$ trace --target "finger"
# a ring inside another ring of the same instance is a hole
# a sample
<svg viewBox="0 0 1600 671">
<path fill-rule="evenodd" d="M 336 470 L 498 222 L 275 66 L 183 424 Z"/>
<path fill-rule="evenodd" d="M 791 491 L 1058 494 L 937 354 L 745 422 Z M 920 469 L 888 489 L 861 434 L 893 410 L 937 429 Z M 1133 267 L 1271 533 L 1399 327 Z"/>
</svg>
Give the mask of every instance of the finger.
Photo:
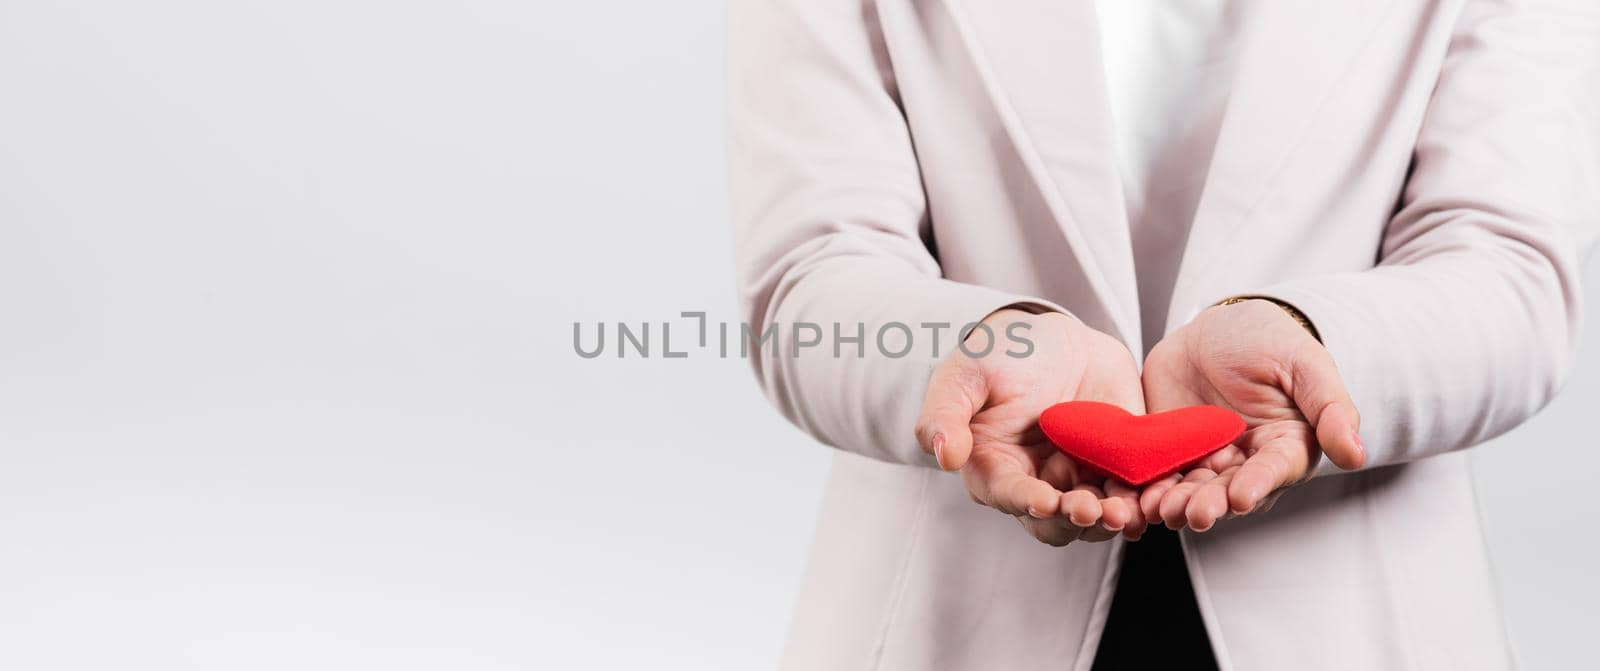
<svg viewBox="0 0 1600 671">
<path fill-rule="evenodd" d="M 1239 467 L 1228 487 L 1229 506 L 1237 515 L 1252 512 L 1269 495 L 1278 489 L 1298 482 L 1304 475 L 1309 463 L 1305 450 L 1289 441 L 1280 440 L 1265 446 Z"/>
<path fill-rule="evenodd" d="M 1081 484 L 1074 488 L 1074 492 L 1083 492 L 1093 497 L 1099 508 L 1100 519 L 1093 524 L 1082 529 L 1078 539 L 1085 542 L 1102 542 L 1115 537 L 1119 531 L 1107 528 L 1106 511 L 1106 504 L 1109 499 L 1101 487 L 1089 484 Z M 1071 522 L 1070 518 L 1066 521 Z"/>
<path fill-rule="evenodd" d="M 1123 532 L 1121 527 L 1114 529 L 1109 527 L 1103 518 L 1099 523 L 1085 529 L 1080 536 L 1080 540 L 1087 542 L 1103 542 L 1115 538 Z"/>
<path fill-rule="evenodd" d="M 943 470 L 958 470 L 964 466 L 972 450 L 972 437 L 969 425 L 973 417 L 985 404 L 987 397 L 987 385 L 978 364 L 966 358 L 951 358 L 939 364 L 931 375 L 921 411 L 915 427 L 915 434 L 919 444 L 925 452 L 933 455 Z"/>
<path fill-rule="evenodd" d="M 1112 532 L 1113 536 L 1122 530 L 1135 519 L 1139 518 L 1135 503 L 1126 498 L 1118 496 L 1107 496 L 1100 500 L 1102 515 L 1099 527 Z"/>
<path fill-rule="evenodd" d="M 1259 513 L 1271 510 L 1274 505 L 1283 495 L 1286 489 L 1279 489 L 1267 496 L 1255 509 L 1252 513 Z"/>
<path fill-rule="evenodd" d="M 1116 537 L 1118 532 L 1105 529 L 1103 525 L 1097 525 L 1083 530 L 1078 539 L 1084 542 L 1104 542 Z"/>
<path fill-rule="evenodd" d="M 1316 433 L 1318 447 L 1339 467 L 1347 470 L 1359 468 L 1365 463 L 1366 456 L 1364 446 L 1359 433 L 1359 414 L 1352 404 L 1338 403 L 1326 406 L 1313 424 Z"/>
<path fill-rule="evenodd" d="M 1188 527 L 1197 532 L 1204 532 L 1212 528 L 1217 521 L 1226 517 L 1229 512 L 1228 487 L 1238 469 L 1234 468 L 1220 473 L 1217 477 L 1205 482 L 1198 487 L 1191 496 L 1185 510 L 1185 515 Z"/>
<path fill-rule="evenodd" d="M 1135 542 L 1139 541 L 1148 529 L 1148 524 L 1143 515 L 1135 515 L 1132 521 L 1124 527 L 1122 532 L 1126 539 L 1131 542 Z"/>
<path fill-rule="evenodd" d="M 1054 516 L 1059 512 L 1060 492 L 1045 482 L 1029 475 L 1019 464 L 1007 457 L 991 456 L 986 452 L 971 460 L 961 471 L 963 479 L 972 495 L 983 504 L 1014 516 L 1029 516 L 1042 519 Z"/>
<path fill-rule="evenodd" d="M 1146 486 L 1140 496 L 1140 508 L 1147 522 L 1151 524 L 1162 522 L 1159 508 L 1162 498 L 1169 489 L 1181 481 L 1181 476 L 1176 474 Z"/>
<path fill-rule="evenodd" d="M 1215 477 L 1216 473 L 1208 469 L 1200 468 L 1189 472 L 1162 497 L 1160 504 L 1160 517 L 1169 529 L 1177 530 L 1183 528 L 1186 521 L 1184 514 L 1191 495 L 1201 484 Z"/>
<path fill-rule="evenodd" d="M 1097 485 L 1086 483 L 1080 483 L 1071 489 L 1075 490 L 1079 490 L 1087 492 L 1092 495 L 1097 499 L 1102 499 L 1106 496 L 1104 491 Z"/>
<path fill-rule="evenodd" d="M 1079 479 L 1079 472 L 1077 464 L 1064 453 L 1056 452 L 1047 457 L 1040 471 L 1040 478 L 1057 489 L 1063 491 L 1072 489 L 1077 483 Z"/>
<path fill-rule="evenodd" d="M 1199 462 L 1197 466 L 1204 467 L 1219 473 L 1230 468 L 1241 465 L 1246 459 L 1248 455 L 1243 449 L 1234 444 L 1229 444 L 1209 455 Z"/>
<path fill-rule="evenodd" d="M 1081 489 L 1076 489 L 1061 495 L 1060 512 L 1065 517 L 1074 525 L 1081 527 L 1090 527 L 1101 521 L 1102 511 L 1099 498 L 1092 493 Z"/>
<path fill-rule="evenodd" d="M 1057 520 L 1023 516 L 1018 518 L 1024 528 L 1041 543 L 1052 544 L 1058 548 L 1077 540 L 1082 530 L 1069 524 L 1062 524 Z"/>
<path fill-rule="evenodd" d="M 1136 541 L 1142 536 L 1147 527 L 1146 518 L 1141 509 L 1140 492 L 1131 486 L 1116 479 L 1108 479 L 1105 484 L 1106 495 L 1122 500 L 1128 511 L 1129 517 L 1122 530 L 1123 534 L 1131 541 Z"/>
<path fill-rule="evenodd" d="M 1125 502 L 1109 497 L 1101 487 L 1085 483 L 1077 486 L 1074 490 L 1088 493 L 1096 499 L 1100 506 L 1100 520 L 1094 525 L 1083 530 L 1078 540 L 1089 542 L 1101 542 L 1114 538 L 1127 522 L 1124 518 L 1132 516 L 1128 508 L 1123 508 Z M 1112 508 L 1120 509 L 1119 520 L 1113 524 L 1110 519 Z"/>
<path fill-rule="evenodd" d="M 1046 520 L 1023 516 L 1017 518 L 1026 530 L 1039 541 L 1057 547 L 1065 546 L 1078 539 L 1082 530 L 1071 525 L 1062 524 L 1057 520 Z"/>
<path fill-rule="evenodd" d="M 1359 468 L 1365 461 L 1365 450 L 1359 435 L 1359 413 L 1344 384 L 1331 354 L 1320 346 L 1309 347 L 1296 357 L 1291 368 L 1291 380 L 1292 392 L 1296 405 L 1315 429 L 1318 445 L 1324 454 L 1340 468 L 1349 469 Z"/>
</svg>

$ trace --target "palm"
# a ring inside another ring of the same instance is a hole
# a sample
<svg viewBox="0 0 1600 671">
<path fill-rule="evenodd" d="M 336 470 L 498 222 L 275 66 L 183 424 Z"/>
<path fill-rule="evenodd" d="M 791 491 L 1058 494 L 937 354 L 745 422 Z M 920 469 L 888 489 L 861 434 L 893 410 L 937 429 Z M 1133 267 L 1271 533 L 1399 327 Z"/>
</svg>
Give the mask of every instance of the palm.
<svg viewBox="0 0 1600 671">
<path fill-rule="evenodd" d="M 1147 518 L 1159 518 L 1175 528 L 1186 523 L 1201 531 L 1229 513 L 1242 514 L 1270 505 L 1283 489 L 1305 479 L 1322 456 L 1322 446 L 1333 446 L 1346 468 L 1360 463 L 1359 439 L 1354 435 L 1357 418 L 1330 356 L 1313 337 L 1277 307 L 1257 300 L 1224 308 L 1212 308 L 1159 343 L 1147 357 L 1143 378 L 1148 410 L 1155 412 L 1204 403 L 1232 409 L 1244 418 L 1248 429 L 1240 438 L 1182 475 L 1149 487 L 1142 502 Z"/>
<path fill-rule="evenodd" d="M 972 463 L 977 467 L 972 473 L 996 473 L 1011 472 L 1042 480 L 1065 492 L 1100 483 L 1081 471 L 1070 457 L 1056 449 L 1039 428 L 1037 421 L 1041 413 L 1049 406 L 1076 398 L 1080 386 L 1082 365 L 1067 360 L 1043 366 L 1024 365 L 1013 371 L 990 375 L 997 382 L 988 406 L 973 416 L 970 426 L 973 437 Z M 1042 370 L 1068 371 L 1069 375 L 1046 379 L 1037 373 Z"/>
<path fill-rule="evenodd" d="M 1052 446 L 1037 425 L 1040 414 L 1055 403 L 1071 400 L 1099 400 L 1142 412 L 1143 401 L 1138 375 L 1127 349 L 1114 340 L 1062 315 L 1016 315 L 1003 311 L 992 317 L 1001 328 L 1010 319 L 1022 319 L 1038 328 L 1032 335 L 1038 346 L 1031 356 L 1021 359 L 1002 356 L 971 358 L 955 353 L 934 371 L 917 432 L 920 440 L 944 468 L 959 469 L 974 500 L 1017 517 L 1036 539 L 1059 546 L 1077 539 L 1104 540 L 1125 529 L 1132 537 L 1143 531 L 1132 488 L 1095 477 Z"/>
<path fill-rule="evenodd" d="M 1214 405 L 1231 409 L 1245 419 L 1247 430 L 1238 440 L 1207 458 L 1200 465 L 1219 473 L 1241 465 L 1248 458 L 1264 451 L 1276 451 L 1283 458 L 1295 457 L 1291 463 L 1308 463 L 1315 458 L 1315 439 L 1311 426 L 1279 379 L 1277 363 L 1264 358 L 1240 356 L 1237 350 L 1208 351 L 1201 343 L 1184 343 L 1182 350 L 1171 354 L 1158 350 L 1148 359 L 1144 373 L 1147 407 L 1151 413 L 1194 405 Z"/>
</svg>

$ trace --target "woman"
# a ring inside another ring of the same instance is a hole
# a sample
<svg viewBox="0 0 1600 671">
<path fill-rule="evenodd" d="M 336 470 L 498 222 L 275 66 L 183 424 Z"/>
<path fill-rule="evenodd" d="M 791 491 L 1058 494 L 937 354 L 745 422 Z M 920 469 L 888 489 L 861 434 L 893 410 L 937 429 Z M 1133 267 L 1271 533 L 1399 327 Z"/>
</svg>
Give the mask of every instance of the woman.
<svg viewBox="0 0 1600 671">
<path fill-rule="evenodd" d="M 917 328 L 918 347 L 779 349 L 752 358 L 766 392 L 790 420 L 838 451 L 784 662 L 792 669 L 1131 669 L 1159 661 L 1234 669 L 1507 668 L 1512 662 L 1482 541 L 1464 449 L 1513 428 L 1546 404 L 1567 376 L 1578 339 L 1580 262 L 1600 222 L 1600 111 L 1592 97 L 1600 64 L 1600 7 L 1589 0 L 1158 1 L 1154 0 L 736 0 L 730 15 L 729 155 L 743 295 L 751 325 L 811 323 L 870 341 L 892 323 Z M 1239 411 L 1251 428 L 1236 444 L 1178 475 L 1140 489 L 1092 475 L 1050 447 L 1036 427 L 1042 409 L 1069 399 L 1114 402 L 1138 414 L 1209 402 Z M 1026 333 L 1027 357 L 971 355 L 994 333 Z"/>
</svg>

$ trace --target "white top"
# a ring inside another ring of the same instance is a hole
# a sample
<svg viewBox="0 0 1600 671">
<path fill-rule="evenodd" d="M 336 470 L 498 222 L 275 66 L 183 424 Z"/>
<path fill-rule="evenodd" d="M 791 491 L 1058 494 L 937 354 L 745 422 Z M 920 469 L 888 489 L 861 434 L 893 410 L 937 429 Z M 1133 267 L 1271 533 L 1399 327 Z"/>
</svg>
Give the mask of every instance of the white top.
<svg viewBox="0 0 1600 671">
<path fill-rule="evenodd" d="M 1146 352 L 1164 334 L 1166 314 L 1182 253 L 1203 186 L 1235 72 L 1237 44 L 1247 3 L 1230 0 L 1100 0 L 1098 5 L 1106 74 L 1137 275 Z"/>
</svg>

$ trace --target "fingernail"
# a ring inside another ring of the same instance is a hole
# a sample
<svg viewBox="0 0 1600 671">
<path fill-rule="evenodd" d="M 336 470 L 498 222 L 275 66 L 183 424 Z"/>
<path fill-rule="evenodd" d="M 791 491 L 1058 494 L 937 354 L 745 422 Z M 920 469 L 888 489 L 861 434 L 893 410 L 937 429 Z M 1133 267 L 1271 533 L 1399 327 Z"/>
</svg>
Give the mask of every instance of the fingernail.
<svg viewBox="0 0 1600 671">
<path fill-rule="evenodd" d="M 946 440 L 944 435 L 941 431 L 940 433 L 935 433 L 932 439 L 932 447 L 934 455 L 941 468 L 945 465 L 942 456 L 942 451 L 945 445 Z"/>
<path fill-rule="evenodd" d="M 1354 444 L 1358 453 L 1364 455 L 1365 451 L 1364 444 L 1358 431 L 1353 430 L 1351 434 L 1353 444 Z"/>
</svg>

